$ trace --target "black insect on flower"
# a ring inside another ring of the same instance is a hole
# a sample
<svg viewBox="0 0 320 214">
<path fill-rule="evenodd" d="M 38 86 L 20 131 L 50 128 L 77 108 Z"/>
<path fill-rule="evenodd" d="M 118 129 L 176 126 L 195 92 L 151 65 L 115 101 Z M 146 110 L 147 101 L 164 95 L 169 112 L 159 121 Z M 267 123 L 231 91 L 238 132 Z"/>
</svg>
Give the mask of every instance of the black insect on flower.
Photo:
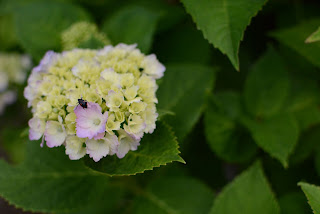
<svg viewBox="0 0 320 214">
<path fill-rule="evenodd" d="M 78 99 L 78 104 L 83 108 L 87 108 L 87 101 L 86 101 L 81 98 L 82 99 Z"/>
</svg>

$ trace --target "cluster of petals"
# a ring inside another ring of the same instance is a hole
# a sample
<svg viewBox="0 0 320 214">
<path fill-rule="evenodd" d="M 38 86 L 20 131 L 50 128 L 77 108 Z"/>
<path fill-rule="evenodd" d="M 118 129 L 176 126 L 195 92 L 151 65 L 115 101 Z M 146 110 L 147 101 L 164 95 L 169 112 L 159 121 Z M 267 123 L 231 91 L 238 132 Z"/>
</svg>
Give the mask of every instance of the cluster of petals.
<svg viewBox="0 0 320 214">
<path fill-rule="evenodd" d="M 29 122 L 29 137 L 32 141 L 41 139 L 49 147 L 65 146 L 67 155 L 73 160 L 79 159 L 87 154 L 96 162 L 108 155 L 115 155 L 119 158 L 123 158 L 128 152 L 137 150 L 144 133 L 152 133 L 156 127 L 157 114 L 156 107 L 157 100 L 156 95 L 157 85 L 155 81 L 163 76 L 165 68 L 157 59 L 154 54 L 146 56 L 134 45 L 120 44 L 114 47 L 107 46 L 100 50 L 76 49 L 59 53 L 48 51 L 38 66 L 34 68 L 28 80 L 28 84 L 24 91 L 24 95 L 28 102 L 28 106 L 32 108 L 33 117 Z"/>
<path fill-rule="evenodd" d="M 15 102 L 17 95 L 16 96 L 15 86 L 23 84 L 25 82 L 27 71 L 31 66 L 31 58 L 26 55 L 22 55 L 14 53 L 0 53 L 0 116 L 4 111 L 6 106 L 11 104 Z"/>
</svg>

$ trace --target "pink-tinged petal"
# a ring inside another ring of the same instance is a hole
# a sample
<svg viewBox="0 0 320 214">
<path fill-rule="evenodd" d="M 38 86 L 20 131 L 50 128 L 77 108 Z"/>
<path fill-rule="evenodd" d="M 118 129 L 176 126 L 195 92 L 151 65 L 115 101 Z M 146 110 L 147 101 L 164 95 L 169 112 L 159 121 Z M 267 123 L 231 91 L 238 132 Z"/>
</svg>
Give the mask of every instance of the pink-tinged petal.
<svg viewBox="0 0 320 214">
<path fill-rule="evenodd" d="M 110 52 L 113 48 L 113 46 L 111 45 L 107 45 L 109 46 L 106 46 L 102 49 L 99 50 L 97 54 L 98 56 L 101 55 L 105 55 Z"/>
<path fill-rule="evenodd" d="M 36 72 L 46 72 L 49 66 L 56 61 L 58 55 L 53 51 L 49 50 L 51 51 L 47 51 L 45 55 L 42 60 L 41 60 L 39 65 L 32 69 L 34 70 L 31 71 Z"/>
<path fill-rule="evenodd" d="M 32 140 L 39 140 L 44 133 L 46 125 L 45 122 L 45 120 L 39 118 L 33 117 L 35 118 L 31 118 L 28 122 L 29 128 L 30 126 L 29 133 L 29 139 Z"/>
<path fill-rule="evenodd" d="M 55 147 L 61 146 L 64 142 L 67 136 L 65 129 L 65 127 L 60 123 L 56 121 L 47 121 L 46 125 L 46 129 L 44 134 L 47 146 L 50 148 Z"/>
<path fill-rule="evenodd" d="M 80 106 L 79 105 L 75 107 L 74 112 L 76 115 L 76 133 L 78 137 L 83 138 L 87 138 L 91 139 L 100 134 L 105 132 L 105 125 L 107 121 L 108 117 L 108 113 L 106 111 L 103 115 L 101 112 L 102 110 L 98 103 L 94 103 L 88 102 L 87 104 L 87 108 L 84 108 Z"/>
<path fill-rule="evenodd" d="M 95 136 L 94 137 L 95 140 L 98 140 L 104 138 L 105 132 L 101 132 L 103 133 L 98 134 Z"/>
<path fill-rule="evenodd" d="M 32 140 L 39 140 L 43 134 L 43 133 L 38 132 L 32 129 L 29 129 L 29 139 Z"/>
</svg>

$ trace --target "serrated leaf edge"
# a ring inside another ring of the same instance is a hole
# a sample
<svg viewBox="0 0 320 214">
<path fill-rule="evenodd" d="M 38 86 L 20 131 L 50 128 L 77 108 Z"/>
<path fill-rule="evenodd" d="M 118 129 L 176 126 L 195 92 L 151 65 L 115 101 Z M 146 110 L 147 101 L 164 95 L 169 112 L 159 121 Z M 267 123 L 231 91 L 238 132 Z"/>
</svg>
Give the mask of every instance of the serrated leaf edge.
<svg viewBox="0 0 320 214">
<path fill-rule="evenodd" d="M 165 166 L 170 163 L 172 163 L 175 161 L 185 164 L 187 164 L 186 163 L 182 157 L 178 155 L 181 154 L 181 153 L 179 150 L 180 147 L 176 137 L 173 130 L 171 129 L 173 128 L 163 121 L 158 121 L 161 123 L 166 127 L 170 134 L 173 138 L 172 140 L 175 142 L 176 146 L 175 151 L 176 149 L 176 154 L 179 157 L 176 159 L 163 164 L 159 164 L 151 167 L 146 168 L 140 171 L 134 173 L 122 174 L 111 174 L 95 170 L 86 165 L 85 166 L 85 167 L 90 169 L 96 172 L 96 173 L 106 175 L 110 177 L 116 177 L 127 176 L 131 176 L 143 173 L 146 171 L 150 171 L 158 167 Z"/>
<path fill-rule="evenodd" d="M 237 71 L 240 71 L 239 63 L 240 65 L 239 58 L 239 54 L 240 44 L 243 40 L 245 31 L 249 25 L 250 25 L 252 20 L 262 9 L 266 4 L 268 0 L 265 0 L 261 8 L 258 10 L 256 12 L 249 20 L 244 31 L 243 31 L 239 41 L 239 43 L 236 48 L 236 52 L 235 61 L 234 63 L 232 58 L 227 55 L 225 51 L 220 49 L 219 47 L 209 40 L 207 35 L 205 31 L 198 26 L 194 16 L 190 12 L 185 5 L 184 1 L 182 0 L 183 5 L 187 13 L 191 15 L 192 19 L 197 26 L 198 29 L 202 32 L 204 37 L 208 42 L 214 46 L 214 48 L 219 49 L 222 53 L 228 57 L 231 63 Z M 228 23 L 229 30 L 231 29 L 230 27 L 230 23 Z M 231 42 L 232 44 L 234 43 L 232 42 Z M 232 46 L 234 46 L 233 44 Z"/>
<path fill-rule="evenodd" d="M 271 192 L 273 202 L 275 203 L 278 211 L 278 214 L 280 214 L 280 207 L 276 199 L 275 193 L 274 192 L 271 187 L 271 185 L 267 179 L 262 168 L 262 165 L 260 160 L 258 160 L 255 162 L 249 167 L 245 170 L 239 174 L 238 174 L 236 178 L 235 178 L 222 189 L 220 194 L 217 196 L 213 203 L 213 205 L 210 211 L 208 212 L 211 214 L 216 214 L 212 211 L 214 211 L 215 204 L 220 202 L 221 200 L 221 194 L 223 194 L 226 190 L 229 191 L 231 185 L 229 184 L 232 184 L 236 182 L 238 182 L 239 178 L 240 180 L 245 173 L 246 175 L 248 171 L 255 167 L 258 167 L 262 174 L 264 180 L 269 188 L 269 189 Z"/>
<path fill-rule="evenodd" d="M 304 182 L 300 182 L 299 181 L 298 186 L 300 186 L 302 190 L 303 191 L 305 196 L 306 196 L 308 203 L 312 210 L 314 214 L 317 214 L 315 210 L 314 211 L 312 204 L 311 206 L 310 201 L 309 194 L 304 190 L 303 186 L 307 185 L 311 187 L 314 187 L 320 191 L 320 187 L 313 184 L 311 184 Z"/>
</svg>

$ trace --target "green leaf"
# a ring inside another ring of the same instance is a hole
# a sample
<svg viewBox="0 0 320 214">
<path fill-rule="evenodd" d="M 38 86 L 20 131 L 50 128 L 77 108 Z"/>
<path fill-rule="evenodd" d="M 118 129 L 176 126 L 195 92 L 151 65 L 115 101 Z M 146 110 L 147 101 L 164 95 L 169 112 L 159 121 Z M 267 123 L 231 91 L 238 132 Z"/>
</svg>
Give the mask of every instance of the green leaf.
<svg viewBox="0 0 320 214">
<path fill-rule="evenodd" d="M 231 183 L 226 186 L 218 196 L 215 201 L 210 214 L 230 214 L 234 213 L 241 214 L 280 214 L 279 206 L 273 194 L 261 168 L 261 164 L 258 162 L 234 179 Z"/>
<path fill-rule="evenodd" d="M 15 34 L 14 30 L 13 19 L 12 15 L 7 15 L 3 16 L 0 16 L 0 50 L 7 49 L 14 47 L 17 43 L 16 35 Z"/>
<path fill-rule="evenodd" d="M 289 78 L 285 66 L 280 57 L 272 48 L 269 48 L 267 52 L 256 62 L 248 76 L 245 84 L 244 93 L 245 105 L 248 111 L 256 118 L 263 117 L 263 118 L 272 116 L 279 112 L 286 100 L 287 96 L 289 93 Z"/>
<path fill-rule="evenodd" d="M 314 105 L 315 106 L 310 106 L 302 109 L 296 112 L 294 112 L 294 115 L 299 125 L 300 130 L 307 130 L 307 129 L 320 123 L 320 110 L 318 106 Z"/>
<path fill-rule="evenodd" d="M 318 95 L 320 88 L 319 88 L 317 80 L 311 79 L 309 78 L 311 77 L 301 76 L 295 76 L 291 78 L 291 89 L 289 97 L 288 95 L 288 100 L 286 104 L 288 112 L 297 112 L 311 106 L 316 106 L 320 103 L 320 99 Z"/>
<path fill-rule="evenodd" d="M 310 209 L 305 199 L 305 197 L 302 192 L 291 192 L 284 195 L 279 198 L 279 203 L 281 210 L 281 214 L 307 214 Z"/>
<path fill-rule="evenodd" d="M 310 184 L 304 182 L 300 182 L 298 185 L 301 187 L 308 200 L 308 202 L 312 209 L 314 213 L 315 214 L 320 214 L 320 187 Z"/>
<path fill-rule="evenodd" d="M 138 173 L 142 173 L 147 170 L 151 170 L 155 167 L 160 167 L 161 165 L 165 165 L 174 161 L 185 163 L 183 159 L 179 156 L 178 143 L 174 135 L 171 131 L 169 126 L 159 121 L 155 130 L 153 134 L 147 134 L 143 137 L 137 150 L 138 151 L 130 151 L 124 158 L 120 159 L 115 156 L 109 156 L 103 159 L 96 163 L 90 158 L 86 158 L 85 164 L 93 169 L 104 173 L 111 176 L 134 175 Z"/>
<path fill-rule="evenodd" d="M 305 42 L 308 43 L 316 42 L 320 41 L 320 26 L 318 29 L 307 38 Z"/>
<path fill-rule="evenodd" d="M 172 29 L 161 34 L 157 35 L 157 42 L 155 43 L 153 48 L 161 62 L 168 63 L 191 63 L 208 64 L 212 60 L 211 51 L 211 46 L 203 37 L 201 31 L 197 30 L 193 24 L 194 23 L 188 23 L 181 25 L 179 25 Z"/>
<path fill-rule="evenodd" d="M 281 43 L 296 51 L 298 53 L 304 57 L 317 67 L 320 67 L 320 63 L 319 59 L 320 55 L 320 43 L 316 43 L 308 44 L 305 43 L 305 38 L 309 35 L 319 26 L 320 21 L 319 19 L 316 19 L 312 20 L 306 21 L 298 25 L 293 27 L 272 32 L 271 35 Z"/>
<path fill-rule="evenodd" d="M 213 192 L 205 185 L 199 181 L 195 179 L 187 177 L 165 177 L 154 181 L 148 185 L 147 189 L 142 192 L 141 196 L 139 196 L 134 200 L 133 207 L 133 214 L 143 214 L 147 213 L 160 214 L 176 214 L 180 213 L 187 214 L 207 214 L 209 211 L 213 201 Z"/>
<path fill-rule="evenodd" d="M 305 76 L 292 76 L 290 96 L 288 96 L 287 103 L 285 104 L 287 111 L 293 113 L 297 120 L 299 124 L 300 130 L 305 130 L 312 126 L 320 122 L 320 111 L 318 107 L 320 103 L 320 99 L 318 95 L 320 90 L 318 86 L 318 82 L 314 79 L 310 79 L 310 77 L 306 78 Z"/>
<path fill-rule="evenodd" d="M 135 6 L 128 6 L 118 11 L 105 21 L 101 30 L 109 37 L 113 44 L 124 43 L 128 44 L 132 44 L 137 43 L 140 50 L 144 53 L 148 53 L 151 47 L 153 39 L 153 35 L 155 31 L 158 20 L 159 22 L 160 14 L 143 7 Z"/>
<path fill-rule="evenodd" d="M 191 14 L 199 29 L 201 29 L 205 38 L 223 53 L 227 55 L 232 63 L 236 70 L 239 70 L 239 63 L 238 54 L 240 42 L 243 38 L 244 32 L 246 28 L 250 23 L 251 20 L 258 12 L 266 2 L 266 0 L 236 0 L 238 1 L 230 0 L 181 0 L 186 8 L 187 12 Z"/>
<path fill-rule="evenodd" d="M 105 200 L 109 200 L 104 194 L 107 193 L 112 195 L 112 191 L 108 185 L 108 178 L 103 175 L 85 167 L 82 161 L 71 161 L 65 153 L 63 148 L 41 148 L 39 142 L 27 142 L 27 156 L 24 162 L 16 167 L 10 165 L 2 160 L 0 160 L 0 195 L 12 204 L 25 210 L 48 213 L 49 212 L 58 212 L 75 211 L 86 207 L 97 200 L 101 197 L 106 197 Z M 110 200 L 112 200 L 111 195 Z"/>
<path fill-rule="evenodd" d="M 0 15 L 9 14 L 11 14 L 20 7 L 30 3 L 33 2 L 38 1 L 36 0 L 1 0 L 0 3 Z"/>
<path fill-rule="evenodd" d="M 221 92 L 212 97 L 207 108 L 205 115 L 205 130 L 207 139 L 210 146 L 213 151 L 221 158 L 229 162 L 245 162 L 249 160 L 256 154 L 257 148 L 250 136 L 240 128 L 238 123 L 236 120 L 242 112 L 241 99 L 240 94 L 230 91 L 225 92 Z"/>
<path fill-rule="evenodd" d="M 157 109 L 158 117 L 160 121 L 161 119 L 161 118 L 167 115 L 175 116 L 175 113 L 174 112 L 162 109 Z"/>
<path fill-rule="evenodd" d="M 312 127 L 312 128 L 305 131 L 300 138 L 298 144 L 297 144 L 293 153 L 290 157 L 290 159 L 289 163 L 292 164 L 302 163 L 304 161 L 315 151 L 319 143 L 320 135 L 320 126 L 315 126 L 317 127 Z"/>
<path fill-rule="evenodd" d="M 42 1 L 40 2 L 31 3 L 19 8 L 15 13 L 15 26 L 18 39 L 23 48 L 35 58 L 40 59 L 46 51 L 51 49 L 60 51 L 61 46 L 60 33 L 72 24 L 78 21 L 88 20 L 88 14 L 84 10 L 79 7 L 66 3 L 51 1 Z"/>
<path fill-rule="evenodd" d="M 320 152 L 318 147 L 318 150 L 316 154 L 315 153 L 314 162 L 315 168 L 318 175 L 319 177 L 320 175 Z"/>
<path fill-rule="evenodd" d="M 1 146 L 5 151 L 8 156 L 9 161 L 15 164 L 20 163 L 25 159 L 26 151 L 26 143 L 25 143 L 28 139 L 28 137 L 26 136 L 21 137 L 21 134 L 18 133 L 23 133 L 24 130 L 12 127 L 6 127 L 1 130 L 0 135 L 0 144 Z"/>
<path fill-rule="evenodd" d="M 287 113 L 281 113 L 271 118 L 261 121 L 256 121 L 246 118 L 242 118 L 242 121 L 246 127 L 250 130 L 251 134 L 255 141 L 259 146 L 273 157 L 277 159 L 282 163 L 284 167 L 288 167 L 288 160 L 289 156 L 293 151 L 298 140 L 299 132 L 298 124 L 295 119 L 291 114 Z"/>
<path fill-rule="evenodd" d="M 182 140 L 191 130 L 201 116 L 206 98 L 206 94 L 212 90 L 216 69 L 212 67 L 189 64 L 177 64 L 167 66 L 167 69 L 163 78 L 163 80 L 157 92 L 157 96 L 159 101 L 158 108 L 168 110 L 174 112 L 176 116 L 170 116 L 165 118 L 167 122 L 171 125 L 178 138 Z"/>
</svg>

